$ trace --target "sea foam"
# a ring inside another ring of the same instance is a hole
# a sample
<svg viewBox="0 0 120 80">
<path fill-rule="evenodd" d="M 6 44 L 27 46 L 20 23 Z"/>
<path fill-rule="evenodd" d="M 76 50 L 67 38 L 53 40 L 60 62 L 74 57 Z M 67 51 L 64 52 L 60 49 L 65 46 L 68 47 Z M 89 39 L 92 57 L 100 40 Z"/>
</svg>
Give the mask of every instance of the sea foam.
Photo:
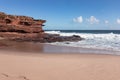
<svg viewBox="0 0 120 80">
<path fill-rule="evenodd" d="M 58 45 L 66 46 L 79 47 L 86 48 L 99 49 L 113 51 L 118 51 L 119 53 L 120 49 L 120 34 L 108 33 L 82 33 L 76 32 L 78 33 L 74 32 L 67 32 L 53 31 L 46 31 L 46 33 L 53 34 L 58 34 L 62 36 L 67 36 L 78 35 L 85 39 L 85 40 L 80 41 L 76 42 L 69 42 L 69 45 L 67 41 L 67 45 L 66 42 L 57 42 L 51 44 Z"/>
</svg>

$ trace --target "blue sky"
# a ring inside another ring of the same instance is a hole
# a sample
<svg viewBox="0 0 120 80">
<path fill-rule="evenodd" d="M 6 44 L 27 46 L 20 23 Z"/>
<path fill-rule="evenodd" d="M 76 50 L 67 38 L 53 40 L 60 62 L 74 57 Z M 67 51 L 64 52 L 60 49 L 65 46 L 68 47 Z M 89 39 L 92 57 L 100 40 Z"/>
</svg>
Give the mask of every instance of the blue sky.
<svg viewBox="0 0 120 80">
<path fill-rule="evenodd" d="M 10 14 L 20 15 L 24 15 L 31 16 L 37 19 L 44 19 L 48 21 L 45 24 L 44 29 L 60 29 L 83 30 L 98 30 L 102 29 L 107 30 L 115 29 L 113 30 L 119 29 L 120 31 L 120 0 L 0 0 L 0 11 Z"/>
</svg>

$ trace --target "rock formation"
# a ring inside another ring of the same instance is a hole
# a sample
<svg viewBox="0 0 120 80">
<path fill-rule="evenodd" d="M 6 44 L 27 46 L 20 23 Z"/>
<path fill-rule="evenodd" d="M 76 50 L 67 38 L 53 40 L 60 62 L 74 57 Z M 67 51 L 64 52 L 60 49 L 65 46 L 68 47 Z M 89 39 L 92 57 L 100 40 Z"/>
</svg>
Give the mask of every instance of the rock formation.
<svg viewBox="0 0 120 80">
<path fill-rule="evenodd" d="M 61 36 L 54 34 L 48 34 L 44 33 L 44 29 L 43 31 L 42 26 L 45 26 L 42 24 L 46 22 L 46 20 L 37 19 L 31 18 L 33 17 L 23 16 L 9 15 L 2 12 L 0 12 L 0 37 L 2 37 L 6 39 L 14 40 L 25 41 L 30 41 L 45 42 L 49 42 L 64 41 L 74 41 L 83 39 L 78 36 L 73 36 L 69 37 Z"/>
<path fill-rule="evenodd" d="M 0 32 L 12 32 L 27 33 L 39 33 L 44 31 L 42 29 L 43 23 L 47 22 L 44 20 L 38 20 L 31 18 L 33 17 L 22 16 L 8 15 L 4 13 L 0 13 Z"/>
</svg>

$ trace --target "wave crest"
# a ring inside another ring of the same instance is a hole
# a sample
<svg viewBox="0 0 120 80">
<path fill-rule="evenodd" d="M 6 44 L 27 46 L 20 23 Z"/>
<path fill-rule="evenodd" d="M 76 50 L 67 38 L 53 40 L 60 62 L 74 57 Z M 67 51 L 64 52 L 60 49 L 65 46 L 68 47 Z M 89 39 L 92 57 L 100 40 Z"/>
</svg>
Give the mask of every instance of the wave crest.
<svg viewBox="0 0 120 80">
<path fill-rule="evenodd" d="M 65 44 L 65 42 L 62 42 L 52 43 L 58 45 L 72 46 L 77 47 L 90 48 L 99 49 L 103 49 L 115 51 L 120 51 L 120 34 L 115 34 L 111 32 L 112 33 L 104 33 L 100 34 L 99 32 L 99 34 L 93 33 L 79 33 L 71 32 L 73 33 L 68 32 L 70 33 L 66 32 L 54 31 L 46 31 L 46 33 L 54 34 L 58 34 L 62 36 L 68 36 L 77 35 L 83 37 L 81 38 L 85 38 L 86 39 L 78 42 L 69 42 L 69 44 Z"/>
</svg>

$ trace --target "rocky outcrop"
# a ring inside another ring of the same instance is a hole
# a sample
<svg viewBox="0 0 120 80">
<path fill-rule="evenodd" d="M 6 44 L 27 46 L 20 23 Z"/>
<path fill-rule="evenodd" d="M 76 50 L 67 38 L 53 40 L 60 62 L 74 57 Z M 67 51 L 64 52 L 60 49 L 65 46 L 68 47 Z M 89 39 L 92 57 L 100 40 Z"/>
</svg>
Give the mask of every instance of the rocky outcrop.
<svg viewBox="0 0 120 80">
<path fill-rule="evenodd" d="M 33 17 L 22 16 L 8 15 L 4 13 L 0 13 L 0 32 L 14 32 L 29 33 L 38 33 L 43 32 L 42 27 L 44 22 L 45 24 L 46 20 L 38 20 L 31 18 Z"/>
<path fill-rule="evenodd" d="M 83 39 L 84 38 L 82 38 L 79 36 L 74 35 L 72 36 L 61 36 L 57 34 L 39 34 L 41 35 L 37 34 L 34 34 L 34 36 L 29 34 L 27 34 L 23 37 L 25 38 L 16 38 L 12 40 L 19 41 L 32 41 L 46 43 L 47 42 L 51 43 L 52 42 L 57 42 L 70 41 L 79 41 Z M 31 36 L 32 36 L 32 37 L 31 38 Z"/>
<path fill-rule="evenodd" d="M 75 36 L 65 37 L 67 36 L 61 36 L 54 34 L 48 34 L 44 33 L 44 29 L 43 31 L 42 26 L 44 26 L 43 24 L 47 21 L 45 20 L 37 19 L 31 18 L 33 17 L 23 16 L 10 15 L 0 12 L 0 37 L 7 39 L 21 41 L 28 41 L 43 42 L 53 42 L 60 41 L 58 42 L 65 41 L 77 41 L 82 39 L 81 37 L 77 36 L 73 35 Z"/>
<path fill-rule="evenodd" d="M 0 12 L 0 37 L 6 38 L 9 39 L 14 39 L 19 38 L 23 39 L 25 36 L 25 38 L 28 37 L 32 38 L 33 37 L 34 39 L 34 36 L 39 34 L 40 35 L 44 33 L 44 29 L 43 31 L 42 26 L 45 26 L 42 24 L 46 22 L 46 20 L 41 20 L 41 19 L 39 20 L 38 18 L 38 20 L 31 17 L 25 16 L 8 15 L 4 13 Z"/>
</svg>

